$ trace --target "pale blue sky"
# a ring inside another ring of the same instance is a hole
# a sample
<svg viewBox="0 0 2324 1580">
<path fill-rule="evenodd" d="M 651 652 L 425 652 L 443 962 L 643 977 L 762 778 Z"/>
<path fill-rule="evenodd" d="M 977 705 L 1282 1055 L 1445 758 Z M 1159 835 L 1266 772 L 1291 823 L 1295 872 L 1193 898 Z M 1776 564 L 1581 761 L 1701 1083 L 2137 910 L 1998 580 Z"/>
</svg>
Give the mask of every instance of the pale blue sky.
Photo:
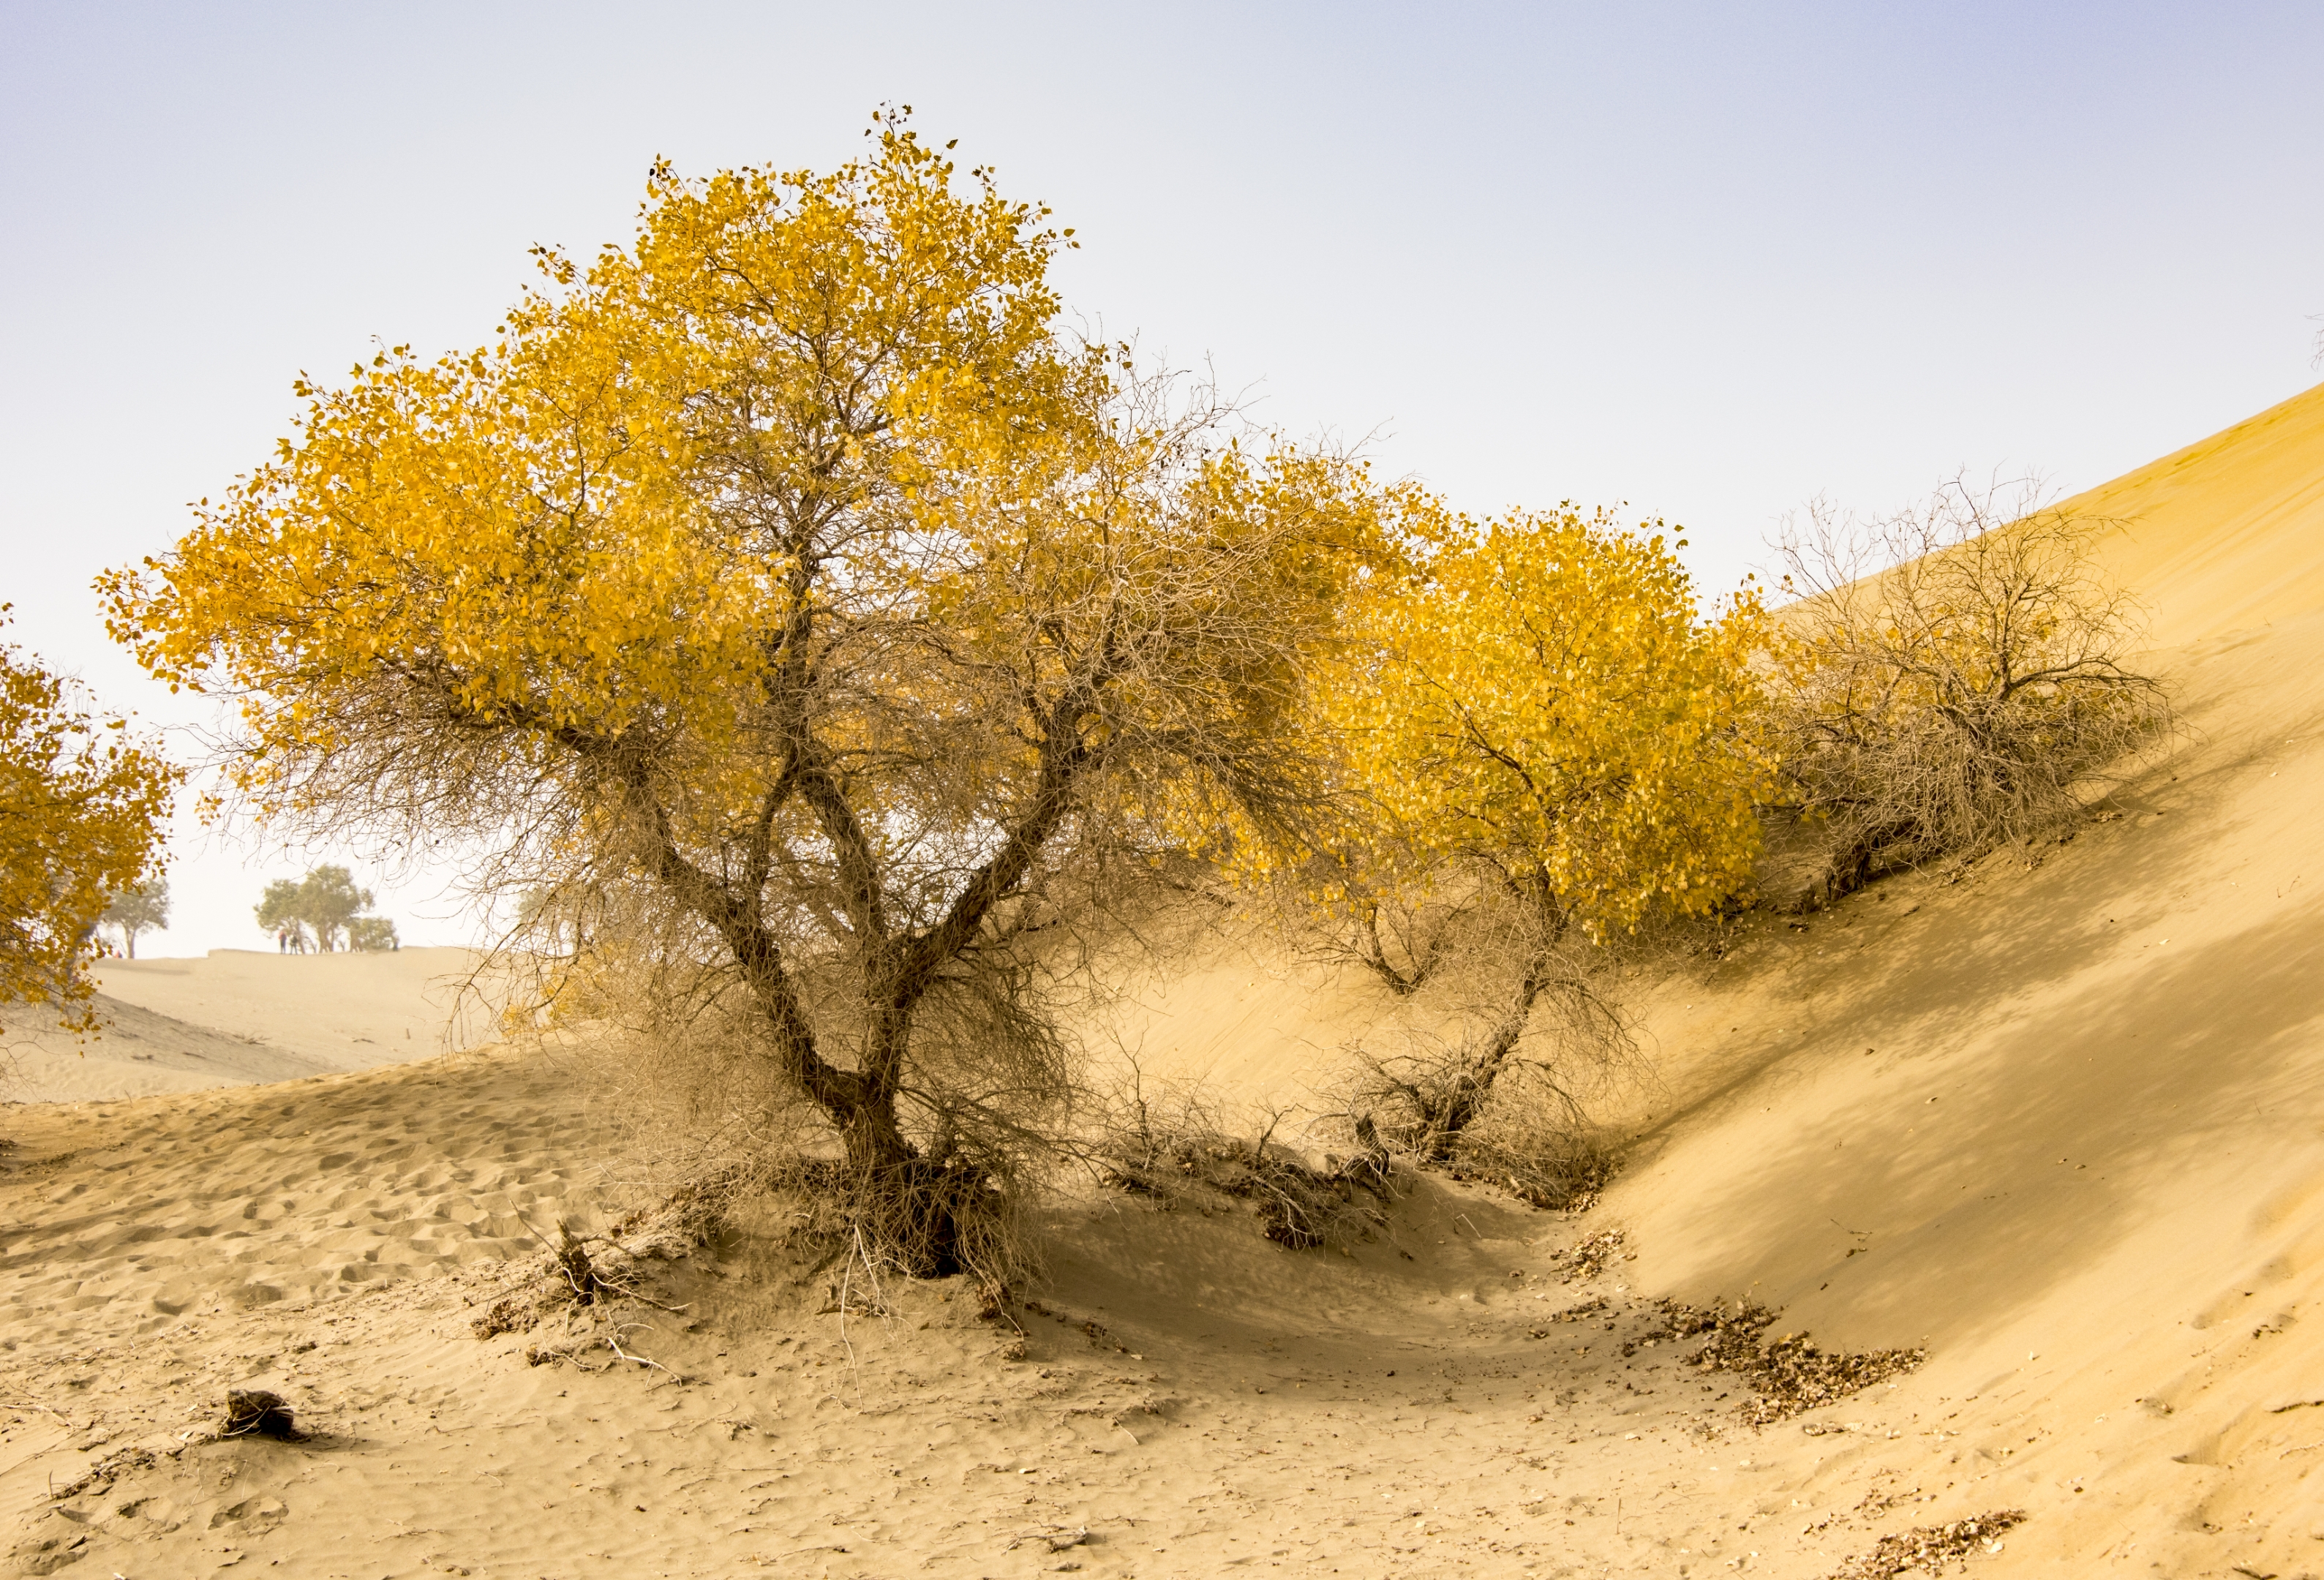
<svg viewBox="0 0 2324 1580">
<path fill-rule="evenodd" d="M 653 155 L 696 171 L 741 162 L 826 165 L 849 156 L 875 104 L 910 102 L 921 126 L 1080 231 L 1061 281 L 1076 310 L 1182 363 L 1208 359 L 1283 428 L 1367 436 L 1386 471 L 1419 476 L 1468 507 L 1617 500 L 1687 525 L 1705 584 L 1731 586 L 1781 513 L 1816 492 L 1874 508 L 1900 503 L 1960 466 L 2038 467 L 2068 490 L 2102 480 L 2307 387 L 2324 302 L 2324 9 L 2311 5 L 1362 6 L 124 5 L 0 3 L 0 597 L 16 603 L 14 638 L 158 723 L 195 720 L 105 642 L 87 586 L 98 568 L 163 549 L 186 524 L 182 505 L 259 459 L 290 417 L 293 374 L 337 372 L 380 337 L 433 349 L 479 343 L 527 277 L 526 246 L 625 238 Z M 263 882 L 302 862 L 182 836 L 177 927 L 147 947 L 175 954 L 263 944 L 247 910 Z M 464 930 L 420 880 L 393 897 L 407 938 L 453 940 Z"/>
</svg>

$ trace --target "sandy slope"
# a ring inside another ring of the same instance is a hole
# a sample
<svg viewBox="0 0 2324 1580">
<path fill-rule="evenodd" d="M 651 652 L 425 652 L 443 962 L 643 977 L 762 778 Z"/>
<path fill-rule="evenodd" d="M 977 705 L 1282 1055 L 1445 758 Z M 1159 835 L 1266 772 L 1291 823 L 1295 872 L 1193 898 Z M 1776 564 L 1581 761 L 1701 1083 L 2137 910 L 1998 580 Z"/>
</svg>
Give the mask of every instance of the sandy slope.
<svg viewBox="0 0 2324 1580">
<path fill-rule="evenodd" d="M 1428 1180 L 1351 1254 L 1291 1253 L 1261 1238 L 1247 1210 L 1177 1210 L 1102 1194 L 1056 1206 L 1051 1282 L 1004 1325 L 976 1320 L 961 1281 L 884 1287 L 885 1315 L 828 1310 L 831 1281 L 784 1252 L 779 1208 L 747 1216 L 698 1268 L 674 1268 L 659 1293 L 683 1314 L 633 1308 L 614 1326 L 475 1339 L 469 1324 L 512 1280 L 526 1224 L 603 1211 L 626 1166 L 557 1060 L 493 1054 L 295 1085 L 19 1113 L 19 1143 L 1 1162 L 0 1501 L 20 1570 L 154 1577 L 263 1565 L 302 1576 L 985 1574 L 1212 1575 L 1247 1566 L 1317 1573 L 1564 1571 L 1576 1549 L 1642 1573 L 1691 1572 L 1702 1555 L 1814 1548 L 1790 1526 L 1792 1492 L 1829 1452 L 1824 1439 L 1737 1429 L 1723 1390 L 1676 1371 L 1669 1346 L 1624 1353 L 1653 1327 L 1618 1261 L 1594 1282 L 1566 1284 L 1554 1253 L 1585 1226 Z M 208 1440 L 226 1387 L 262 1381 L 292 1400 L 313 1441 Z M 1894 1393 L 1850 1413 L 1868 1432 L 1908 1420 Z M 1821 1545 L 1862 1529 L 1857 1477 Z M 530 1366 L 524 1349 L 570 1336 L 578 1363 Z M 1810 1493 L 1812 1520 L 1832 1516 L 1831 1486 Z M 1553 1318 L 1594 1298 L 1607 1302 L 1581 1323 Z M 615 1360 L 608 1335 L 658 1368 Z"/>
<path fill-rule="evenodd" d="M 90 1003 L 101 1024 L 97 1033 L 81 1035 L 44 1025 L 40 1006 L 11 1007 L 10 1030 L 0 1048 L 0 1099 L 14 1102 L 76 1102 L 200 1090 L 214 1086 L 301 1078 L 330 1071 L 333 1067 L 305 1056 L 166 1016 L 100 993 Z"/>
<path fill-rule="evenodd" d="M 534 1335 L 469 1336 L 532 1224 L 630 1199 L 641 1169 L 554 1057 L 496 1052 L 274 1086 L 8 1111 L 0 1175 L 0 1497 L 18 1567 L 144 1579 L 242 1568 L 318 1575 L 947 1575 L 1485 1574 L 1821 1576 L 1886 1532 L 2008 1506 L 2028 1511 L 1984 1574 L 2324 1575 L 2324 998 L 2317 785 L 2324 775 L 2324 589 L 2316 586 L 2324 393 L 2312 393 L 2098 493 L 2134 526 L 2116 550 L 2146 598 L 2193 737 L 2072 843 L 1968 873 L 1890 882 L 1810 919 L 1755 916 L 1723 958 L 1692 957 L 1639 992 L 1661 1081 L 1631 1102 L 1636 1158 L 1600 1207 L 1572 1221 L 1431 1179 L 1349 1255 L 1278 1249 L 1240 1208 L 1175 1210 L 1094 1190 L 1053 1207 L 1051 1280 L 1014 1332 L 974 1320 L 955 1284 L 887 1288 L 885 1317 L 828 1311 L 827 1280 L 788 1259 L 772 1206 L 662 1288 L 682 1315 L 633 1308 L 622 1342 L 669 1370 L 625 1363 L 602 1346 L 613 1327 L 573 1330 L 578 1363 L 525 1364 Z M 1203 1077 L 1223 1104 L 1322 1105 L 1343 1044 L 1381 1033 L 1389 1012 L 1362 980 L 1222 946 L 1157 984 L 1118 1028 L 1153 1079 Z M 1676 1368 L 1640 1298 L 1751 1294 L 1830 1342 L 1930 1347 L 1917 1373 L 1777 1427 L 1744 1427 L 1720 1381 Z M 269 1378 L 320 1434 L 308 1445 L 201 1440 L 227 1381 Z M 1614 1228 L 1636 1254 L 1582 1285 L 1562 1281 L 1563 1247 Z M 124 1455 L 69 1497 L 46 1492 Z"/>
<path fill-rule="evenodd" d="M 2150 637 L 2158 647 L 2174 647 L 2236 631 L 2250 632 L 2324 607 L 2324 384 L 2211 437 L 2065 503 L 2067 507 L 2122 522 L 2107 557 L 2116 578 L 2151 605 L 2154 617 Z"/>
<path fill-rule="evenodd" d="M 105 993 L 155 1012 L 265 1043 L 339 1070 L 358 1069 L 475 1045 L 495 1035 L 495 996 L 489 981 L 471 985 L 479 959 L 466 949 L 433 947 L 383 953 L 284 956 L 268 952 L 216 949 L 201 959 L 107 960 L 97 974 Z"/>
<path fill-rule="evenodd" d="M 98 1032 L 81 1037 L 54 1030 L 37 1008 L 11 1006 L 0 1048 L 0 1101 L 85 1101 L 296 1078 L 407 1060 L 475 1045 L 494 1032 L 495 980 L 476 981 L 477 957 L 467 949 L 426 948 L 373 955 L 285 956 L 238 950 L 214 950 L 207 957 L 102 961 L 97 967 Z"/>
</svg>

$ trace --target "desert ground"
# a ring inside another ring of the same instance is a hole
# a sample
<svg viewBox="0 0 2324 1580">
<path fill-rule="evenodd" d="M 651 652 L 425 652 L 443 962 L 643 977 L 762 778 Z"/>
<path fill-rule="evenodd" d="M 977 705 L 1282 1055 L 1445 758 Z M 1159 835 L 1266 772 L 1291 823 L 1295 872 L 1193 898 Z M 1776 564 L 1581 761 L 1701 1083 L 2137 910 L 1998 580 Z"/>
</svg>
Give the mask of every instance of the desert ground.
<svg viewBox="0 0 2324 1580">
<path fill-rule="evenodd" d="M 106 963 L 99 1039 L 19 1038 L 0 1144 L 0 1541 L 16 1572 L 141 1579 L 268 1572 L 313 1577 L 736 1575 L 1823 1575 L 1888 1573 L 1918 1529 L 1952 1528 L 1945 1572 L 2293 1578 L 2324 1566 L 2324 387 L 2102 487 L 2079 503 L 2116 520 L 2109 564 L 2152 610 L 2150 665 L 2175 684 L 2184 738 L 2067 844 L 1879 882 L 1819 912 L 1751 911 L 1723 954 L 1680 956 L 1628 987 L 1653 1069 L 1607 1112 L 1630 1141 L 1621 1174 L 1586 1212 L 1540 1212 L 1482 1183 L 1412 1172 L 1376 1234 L 1334 1250 L 1285 1249 L 1232 1197 L 1158 1200 L 1065 1178 L 1042 1208 L 1047 1273 L 998 1320 L 982 1319 L 964 1280 L 863 1282 L 799 1259 L 778 1200 L 747 1204 L 706 1250 L 650 1261 L 650 1296 L 482 1338 L 477 1318 L 542 1274 L 541 1234 L 561 1220 L 602 1224 L 651 1198 L 656 1170 L 574 1039 L 512 1046 L 450 991 L 470 966 L 456 952 Z M 1147 990 L 1128 1015 L 1142 1069 L 1237 1113 L 1320 1108 L 1343 1048 L 1384 1013 L 1367 980 L 1295 960 L 1255 933 L 1225 937 Z M 1829 1403 L 1764 1399 L 1738 1372 L 1701 1369 L 1663 1302 L 1755 1301 L 1827 1352 L 1925 1351 L 1925 1360 Z M 219 1435 L 232 1387 L 281 1394 L 304 1437 Z"/>
</svg>

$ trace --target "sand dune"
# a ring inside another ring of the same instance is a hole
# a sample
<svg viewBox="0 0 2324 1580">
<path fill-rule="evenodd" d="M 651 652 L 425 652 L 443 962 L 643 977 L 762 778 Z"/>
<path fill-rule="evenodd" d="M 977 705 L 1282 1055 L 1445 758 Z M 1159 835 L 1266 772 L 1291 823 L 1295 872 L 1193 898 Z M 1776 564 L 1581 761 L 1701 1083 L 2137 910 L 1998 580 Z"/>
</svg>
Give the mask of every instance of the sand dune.
<svg viewBox="0 0 2324 1580">
<path fill-rule="evenodd" d="M 1619 1111 L 1637 1150 L 1600 1206 L 1571 1219 L 1431 1178 L 1347 1255 L 1280 1249 L 1232 1202 L 1156 1203 L 1074 1186 L 1051 1205 L 1049 1281 L 1004 1325 L 977 1322 L 956 1283 L 882 1287 L 876 1316 L 785 1247 L 779 1210 L 752 1208 L 709 1252 L 662 1273 L 656 1308 L 549 1334 L 573 1358 L 528 1365 L 543 1334 L 472 1337 L 470 1321 L 523 1270 L 532 1226 L 637 1200 L 649 1168 L 562 1054 L 488 1050 L 281 1085 L 5 1110 L 0 1188 L 0 1501 L 20 1570 L 145 1577 L 271 1568 L 304 1575 L 1416 1574 L 1824 1576 L 1885 1535 L 2006 1508 L 2027 1518 L 1969 1561 L 1989 1574 L 2324 1575 L 2324 910 L 2316 794 L 2324 774 L 2324 390 L 2093 492 L 2128 527 L 2109 552 L 2146 601 L 2190 738 L 2070 844 L 1879 885 L 1811 918 L 1754 914 L 1723 958 L 1687 958 L 1635 991 L 1660 1078 Z M 1152 1078 L 1202 1083 L 1223 1104 L 1322 1107 L 1346 1044 L 1390 1034 L 1394 1012 L 1370 985 L 1244 939 L 1215 942 L 1125 1006 L 1111 1028 Z M 1749 1295 L 1830 1344 L 1928 1347 L 1918 1372 L 1772 1426 L 1745 1425 L 1729 1379 L 1682 1367 L 1647 1299 Z M 356 966 L 329 982 L 337 1002 L 260 1009 L 263 956 L 231 991 L 197 972 L 109 974 L 106 993 L 216 1036 L 263 1035 L 288 1058 L 356 1059 Z M 309 1444 L 205 1439 L 229 1382 L 282 1391 L 318 1435 Z M 1567 1283 L 1569 1246 L 1614 1231 L 1625 1237 L 1593 1275 Z"/>
<path fill-rule="evenodd" d="M 335 1067 L 301 1055 L 176 1019 L 99 993 L 90 1005 L 101 1023 L 96 1032 L 83 1036 L 44 1026 L 37 1006 L 15 1008 L 0 1056 L 9 1073 L 0 1076 L 0 1099 L 19 1102 L 100 1101 L 224 1086 L 298 1079 L 331 1071 Z"/>
<path fill-rule="evenodd" d="M 0 1100 L 21 1102 L 89 1101 L 300 1078 L 420 1058 L 475 1045 L 495 1032 L 500 975 L 477 975 L 478 956 L 464 949 L 426 948 L 373 955 L 284 956 L 237 950 L 215 950 L 206 957 L 101 961 L 97 967 L 98 1030 L 85 1036 L 59 1031 L 36 1006 L 14 1008 L 0 1044 Z"/>
<path fill-rule="evenodd" d="M 468 1047 L 495 1036 L 500 993 L 493 975 L 476 979 L 480 958 L 469 949 L 410 948 L 383 954 L 278 955 L 268 951 L 213 950 L 205 958 L 102 962 L 97 974 L 101 990 L 115 999 L 235 1037 L 264 1043 L 336 1069 L 358 1069 Z"/>
<path fill-rule="evenodd" d="M 2324 384 L 2211 437 L 2064 503 L 2069 507 L 2123 523 L 2107 555 L 2112 575 L 2147 602 L 2154 615 L 2149 636 L 2157 647 L 2172 648 L 2235 632 L 2249 632 L 2324 608 Z"/>
</svg>

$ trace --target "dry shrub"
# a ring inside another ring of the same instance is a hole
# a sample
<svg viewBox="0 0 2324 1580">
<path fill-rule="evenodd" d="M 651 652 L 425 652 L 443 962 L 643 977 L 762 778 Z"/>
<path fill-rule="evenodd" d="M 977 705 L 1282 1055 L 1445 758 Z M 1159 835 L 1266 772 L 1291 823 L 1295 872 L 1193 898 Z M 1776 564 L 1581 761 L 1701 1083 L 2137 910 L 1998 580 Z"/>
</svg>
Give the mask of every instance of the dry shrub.
<svg viewBox="0 0 2324 1580">
<path fill-rule="evenodd" d="M 548 1317 L 626 1300 L 660 1306 L 650 1290 L 654 1263 L 681 1260 L 713 1240 L 735 1199 L 765 1189 L 769 1183 L 765 1169 L 731 1162 L 695 1173 L 653 1204 L 631 1210 L 603 1234 L 581 1234 L 569 1222 L 559 1222 L 555 1241 L 534 1231 L 545 1252 L 526 1286 L 498 1299 L 470 1325 L 477 1338 L 489 1338 L 502 1333 L 529 1331 Z"/>
<path fill-rule="evenodd" d="M 1871 1552 L 1852 1557 L 1831 1574 L 1828 1580 L 1886 1580 L 1917 1568 L 1937 1575 L 1948 1566 L 1980 1551 L 1998 1551 L 1997 1538 L 2026 1519 L 2025 1511 L 2007 1508 L 1940 1525 L 1925 1526 L 1882 1538 Z"/>
<path fill-rule="evenodd" d="M 1708 1335 L 1689 1361 L 1701 1371 L 1734 1372 L 1758 1396 L 1743 1406 L 1743 1415 L 1752 1425 L 1766 1425 L 1826 1405 L 1918 1367 L 1925 1358 L 1925 1350 L 1914 1348 L 1849 1354 L 1820 1352 L 1803 1334 L 1786 1334 L 1769 1343 L 1765 1336 L 1776 1314 L 1749 1302 L 1699 1307 L 1666 1298 L 1659 1303 L 1673 1339 Z"/>
<path fill-rule="evenodd" d="M 1615 1137 L 1570 1102 L 1536 1066 L 1526 1062 L 1505 1073 L 1477 1121 L 1466 1130 L 1455 1152 L 1453 1174 L 1507 1188 L 1514 1197 L 1539 1208 L 1578 1213 L 1591 1207 L 1619 1166 Z"/>
<path fill-rule="evenodd" d="M 1357 1152 L 1345 1160 L 1328 1154 L 1321 1170 L 1272 1141 L 1274 1123 L 1254 1141 L 1228 1136 L 1214 1109 L 1192 1094 L 1176 1090 L 1157 1098 L 1141 1079 L 1135 1079 L 1128 1095 L 1107 1107 L 1093 1155 L 1101 1180 L 1115 1188 L 1152 1198 L 1167 1211 L 1188 1200 L 1231 1200 L 1251 1205 L 1266 1237 L 1294 1250 L 1346 1246 L 1386 1222 L 1379 1208 L 1394 1199 L 1396 1188 L 1391 1158 L 1368 1118 L 1354 1126 Z"/>
<path fill-rule="evenodd" d="M 1812 899 L 1844 893 L 1886 871 L 2055 836 L 2080 821 L 2107 771 L 2168 731 L 2172 716 L 2162 683 L 2131 667 L 2143 621 L 2137 605 L 2106 579 L 2096 554 L 2101 536 L 2120 524 L 2045 505 L 2037 485 L 1997 483 L 1979 488 L 1956 478 L 1920 506 L 1869 522 L 1818 503 L 1783 529 L 1774 547 L 1797 602 L 1786 608 L 1773 679 L 1775 723 L 1782 757 L 1781 811 L 1813 833 L 1821 852 Z"/>
</svg>

